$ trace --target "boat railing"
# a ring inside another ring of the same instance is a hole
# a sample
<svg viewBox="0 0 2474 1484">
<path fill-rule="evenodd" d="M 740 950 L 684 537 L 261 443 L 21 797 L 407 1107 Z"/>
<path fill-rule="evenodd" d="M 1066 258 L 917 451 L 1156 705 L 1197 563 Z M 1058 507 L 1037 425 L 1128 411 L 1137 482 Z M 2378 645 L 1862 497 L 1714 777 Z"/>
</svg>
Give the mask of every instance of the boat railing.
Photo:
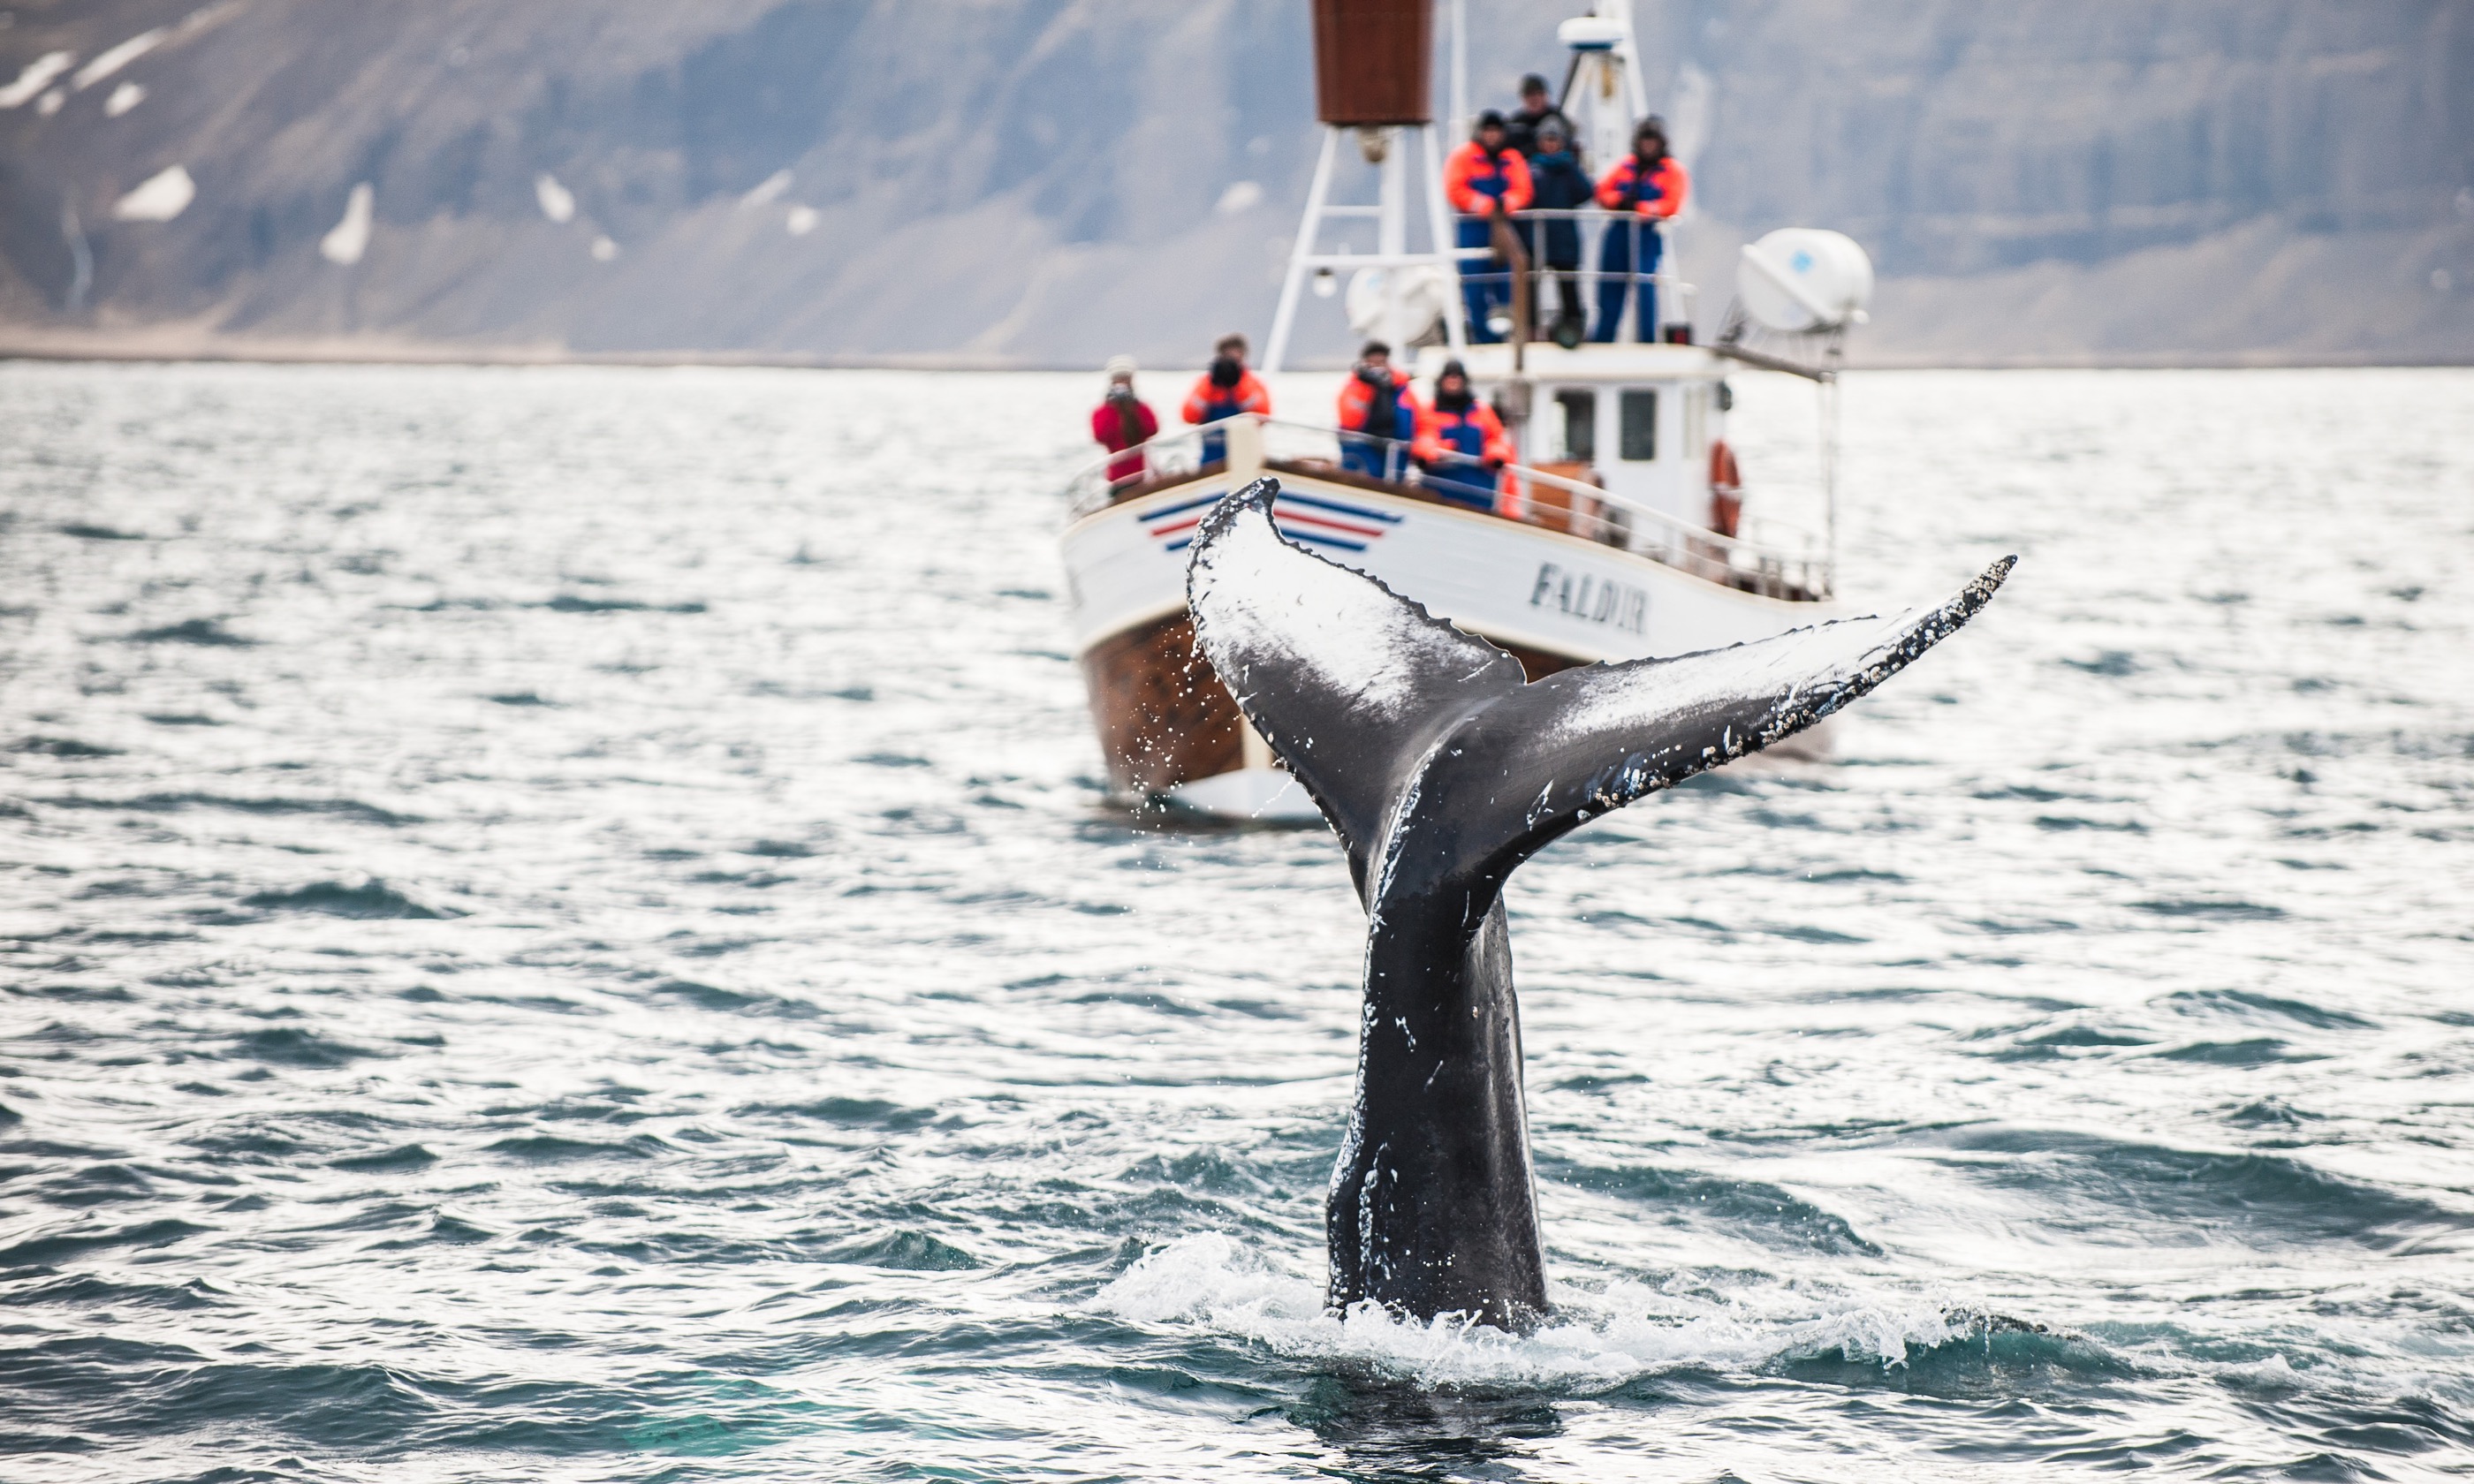
<svg viewBox="0 0 2474 1484">
<path fill-rule="evenodd" d="M 1668 230 L 1663 220 L 1590 207 L 1527 209 L 1511 215 L 1529 261 L 1530 301 L 1538 323 L 1530 338 L 1543 338 L 1535 331 L 1553 323 L 1546 311 L 1548 285 L 1552 283 L 1560 311 L 1592 323 L 1605 317 L 1597 313 L 1601 287 L 1654 287 L 1665 300 L 1659 308 L 1659 319 L 1669 325 L 1691 323 L 1698 289 L 1664 268 L 1643 273 L 1637 268 L 1640 246 L 1637 241 L 1627 258 L 1633 267 L 1615 272 L 1603 267 L 1607 232 L 1619 226 L 1648 229 L 1664 239 Z M 1507 271 L 1490 247 L 1456 249 L 1464 277 Z M 1575 262 L 1558 267 L 1547 261 L 1552 224 L 1569 224 L 1574 230 Z M 1627 324 L 1637 326 L 1637 311 L 1627 317 L 1618 303 L 1611 323 L 1604 326 L 1613 337 L 1623 338 Z M 1673 261 L 1672 243 L 1662 243 L 1661 265 Z"/>
<path fill-rule="evenodd" d="M 1069 520 L 1076 520 L 1126 499 L 1136 497 L 1150 489 L 1194 476 L 1207 464 L 1224 460 L 1225 425 L 1217 423 L 1161 432 L 1149 440 L 1093 461 L 1077 470 L 1068 482 Z"/>
<path fill-rule="evenodd" d="M 1225 461 L 1229 424 L 1243 420 L 1259 430 L 1259 457 L 1269 469 L 1418 489 L 1457 508 L 1471 509 L 1471 496 L 1491 504 L 1491 515 L 1623 550 L 1722 586 L 1791 601 L 1818 601 L 1831 595 L 1833 562 L 1816 537 L 1782 523 L 1764 523 L 1781 538 L 1758 541 L 1714 531 L 1577 478 L 1517 464 L 1488 470 L 1482 461 L 1446 449 L 1432 468 L 1419 465 L 1404 441 L 1249 415 L 1166 434 L 1090 463 L 1067 486 L 1071 517 L 1077 520 L 1115 503 L 1184 481 Z M 1465 467 L 1470 477 L 1456 480 L 1451 473 Z"/>
</svg>

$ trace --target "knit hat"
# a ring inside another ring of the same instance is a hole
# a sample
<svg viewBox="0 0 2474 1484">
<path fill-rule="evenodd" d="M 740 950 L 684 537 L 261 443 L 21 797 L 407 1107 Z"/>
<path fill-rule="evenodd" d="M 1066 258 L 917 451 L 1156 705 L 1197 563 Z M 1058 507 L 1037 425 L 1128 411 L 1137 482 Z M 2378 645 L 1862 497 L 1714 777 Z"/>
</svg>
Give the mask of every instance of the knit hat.
<svg viewBox="0 0 2474 1484">
<path fill-rule="evenodd" d="M 1120 354 L 1111 357 L 1105 362 L 1104 372 L 1111 381 L 1123 379 L 1130 380 L 1137 371 L 1136 362 L 1128 355 Z"/>
</svg>

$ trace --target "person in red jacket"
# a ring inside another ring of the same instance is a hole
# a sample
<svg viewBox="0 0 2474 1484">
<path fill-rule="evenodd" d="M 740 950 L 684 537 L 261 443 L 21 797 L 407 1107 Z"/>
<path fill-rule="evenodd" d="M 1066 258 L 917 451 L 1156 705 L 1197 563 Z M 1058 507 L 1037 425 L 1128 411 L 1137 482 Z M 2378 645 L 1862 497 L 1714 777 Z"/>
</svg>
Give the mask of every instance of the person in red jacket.
<svg viewBox="0 0 2474 1484">
<path fill-rule="evenodd" d="M 1436 381 L 1432 404 L 1419 409 L 1418 436 L 1412 449 L 1425 489 L 1453 503 L 1491 513 L 1496 509 L 1497 470 L 1514 458 L 1514 448 L 1495 411 L 1475 397 L 1464 366 L 1457 360 L 1447 361 Z"/>
<path fill-rule="evenodd" d="M 1380 340 L 1368 342 L 1337 399 L 1337 417 L 1344 468 L 1374 478 L 1398 479 L 1407 444 L 1414 443 L 1418 428 L 1417 410 L 1405 378 L 1396 374 L 1390 362 L 1390 347 Z"/>
<path fill-rule="evenodd" d="M 1233 333 L 1222 337 L 1215 347 L 1215 358 L 1190 393 L 1181 411 L 1187 423 L 1209 424 L 1248 413 L 1268 417 L 1272 404 L 1266 386 L 1245 364 L 1249 346 L 1245 336 Z M 1204 435 L 1201 457 L 1204 464 L 1225 461 L 1225 435 L 1215 432 Z"/>
<path fill-rule="evenodd" d="M 1669 156 L 1662 122 L 1653 115 L 1636 129 L 1634 153 L 1604 176 L 1596 191 L 1600 206 L 1621 215 L 1606 229 L 1601 254 L 1598 315 L 1591 339 L 1602 344 L 1614 341 L 1621 323 L 1626 290 L 1636 287 L 1633 276 L 1637 262 L 1637 339 L 1644 344 L 1657 341 L 1659 324 L 1656 289 L 1645 277 L 1656 273 L 1663 251 L 1660 224 L 1675 216 L 1684 204 L 1689 182 L 1684 167 Z"/>
<path fill-rule="evenodd" d="M 1499 111 L 1489 109 L 1480 115 L 1472 139 L 1454 151 L 1444 166 L 1443 188 L 1450 204 L 1461 214 L 1457 243 L 1463 249 L 1490 247 L 1492 240 L 1492 216 L 1526 210 L 1535 195 L 1526 158 L 1509 144 L 1505 120 Z M 1503 270 L 1469 273 L 1464 259 L 1463 282 L 1468 317 L 1468 338 L 1474 342 L 1491 343 L 1504 338 L 1489 323 L 1512 298 L 1510 272 Z"/>
<path fill-rule="evenodd" d="M 1122 456 L 1110 460 L 1106 472 L 1112 488 L 1139 481 L 1147 474 L 1147 458 L 1139 446 L 1158 433 L 1157 415 L 1134 394 L 1133 380 L 1137 367 L 1131 357 L 1119 355 L 1105 363 L 1109 384 L 1102 405 L 1092 412 L 1092 437 L 1111 453 Z"/>
</svg>

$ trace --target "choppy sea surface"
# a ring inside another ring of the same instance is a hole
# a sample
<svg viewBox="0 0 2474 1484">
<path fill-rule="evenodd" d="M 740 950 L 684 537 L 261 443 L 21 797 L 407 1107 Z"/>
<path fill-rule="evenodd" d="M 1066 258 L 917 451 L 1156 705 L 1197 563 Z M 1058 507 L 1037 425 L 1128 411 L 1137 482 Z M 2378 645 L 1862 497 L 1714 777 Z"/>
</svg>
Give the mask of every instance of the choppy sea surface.
<svg viewBox="0 0 2474 1484">
<path fill-rule="evenodd" d="M 1856 374 L 1847 382 L 1846 591 L 1888 608 L 1937 596 L 2004 551 L 2023 564 L 1980 620 L 1846 717 L 1828 763 L 1739 766 L 1591 826 L 1523 869 L 1510 890 L 1555 1324 L 1528 1338 L 1320 1312 L 1322 1196 L 1350 1091 L 1362 922 L 1327 835 L 1185 827 L 1111 807 L 1066 637 L 1055 538 L 1093 380 L 1037 375 L 9 365 L 0 389 L 0 1475 L 33 1480 L 1501 1479 L 2466 1478 L 2474 1447 L 2474 373 L 2439 371 Z M 1757 513 L 1810 504 L 1811 401 L 1802 385 L 1744 375 L 1734 426 Z M 1333 378 L 1293 376 L 1279 396 L 1320 412 Z"/>
</svg>

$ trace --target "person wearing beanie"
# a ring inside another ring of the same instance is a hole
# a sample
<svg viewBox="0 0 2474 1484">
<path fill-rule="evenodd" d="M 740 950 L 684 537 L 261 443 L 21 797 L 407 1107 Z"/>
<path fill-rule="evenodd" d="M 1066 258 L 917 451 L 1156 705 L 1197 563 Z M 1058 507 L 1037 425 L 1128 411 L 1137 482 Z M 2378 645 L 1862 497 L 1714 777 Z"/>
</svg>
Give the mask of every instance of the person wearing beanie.
<svg viewBox="0 0 2474 1484">
<path fill-rule="evenodd" d="M 1656 289 L 1647 276 L 1656 273 L 1662 253 L 1661 224 L 1676 215 L 1684 205 L 1689 181 L 1683 166 L 1669 156 L 1662 121 L 1652 115 L 1636 128 L 1634 152 L 1607 174 L 1598 186 L 1597 200 L 1607 210 L 1620 214 L 1605 232 L 1601 253 L 1598 317 L 1590 338 L 1599 343 L 1613 343 L 1620 327 L 1626 291 L 1636 286 L 1632 275 L 1637 271 L 1637 340 L 1647 344 L 1658 340 L 1659 321 Z"/>
<path fill-rule="evenodd" d="M 1390 347 L 1378 340 L 1367 342 L 1349 378 L 1344 383 L 1338 398 L 1337 418 L 1344 468 L 1374 478 L 1393 479 L 1399 477 L 1406 447 L 1417 437 L 1418 414 L 1404 378 L 1397 376 L 1390 362 Z"/>
<path fill-rule="evenodd" d="M 1492 217 L 1526 210 L 1534 194 L 1526 158 L 1507 144 L 1506 121 L 1499 111 L 1489 109 L 1480 115 L 1471 140 L 1455 150 L 1445 164 L 1443 186 L 1451 205 L 1460 214 L 1457 244 L 1464 249 L 1492 247 Z M 1503 338 L 1488 323 L 1512 297 L 1511 275 L 1505 268 L 1468 272 L 1465 266 L 1462 278 L 1468 320 L 1468 339 L 1487 344 Z"/>
<path fill-rule="evenodd" d="M 1436 380 L 1432 402 L 1419 411 L 1418 435 L 1413 449 L 1425 490 L 1453 504 L 1492 514 L 1496 507 L 1498 470 L 1513 460 L 1515 450 L 1494 409 L 1476 399 L 1463 364 L 1456 359 L 1447 361 Z"/>
<path fill-rule="evenodd" d="M 1193 424 L 1211 424 L 1245 414 L 1269 416 L 1272 404 L 1267 388 L 1246 364 L 1249 345 L 1245 335 L 1232 333 L 1222 337 L 1216 344 L 1214 360 L 1195 384 L 1182 407 L 1183 420 Z M 1202 440 L 1201 461 L 1205 464 L 1223 462 L 1226 458 L 1225 434 L 1209 431 Z"/>
<path fill-rule="evenodd" d="M 1568 348 L 1579 345 L 1586 323 L 1579 277 L 1581 251 L 1579 221 L 1564 217 L 1532 224 L 1525 240 L 1542 285 L 1550 273 L 1559 289 L 1559 306 L 1552 338 Z M 1573 211 L 1590 204 L 1595 187 L 1584 168 L 1560 113 L 1543 120 L 1536 131 L 1536 150 L 1529 161 L 1535 192 L 1534 206 L 1541 210 Z M 1532 306 L 1542 313 L 1541 295 L 1532 295 Z"/>
<path fill-rule="evenodd" d="M 1159 421 L 1152 410 L 1139 399 L 1132 385 L 1137 368 L 1131 356 L 1111 356 L 1104 369 L 1109 382 L 1102 403 L 1092 414 L 1092 438 L 1116 456 L 1107 465 L 1107 476 L 1113 489 L 1141 481 L 1147 473 L 1147 457 L 1140 446 L 1157 434 Z"/>
<path fill-rule="evenodd" d="M 1506 122 L 1507 143 L 1533 160 L 1540 152 L 1540 133 L 1549 122 L 1560 125 L 1567 142 L 1576 137 L 1570 120 L 1551 99 L 1548 82 L 1543 76 L 1532 73 L 1524 77 L 1520 84 L 1521 107 L 1511 114 Z"/>
</svg>

